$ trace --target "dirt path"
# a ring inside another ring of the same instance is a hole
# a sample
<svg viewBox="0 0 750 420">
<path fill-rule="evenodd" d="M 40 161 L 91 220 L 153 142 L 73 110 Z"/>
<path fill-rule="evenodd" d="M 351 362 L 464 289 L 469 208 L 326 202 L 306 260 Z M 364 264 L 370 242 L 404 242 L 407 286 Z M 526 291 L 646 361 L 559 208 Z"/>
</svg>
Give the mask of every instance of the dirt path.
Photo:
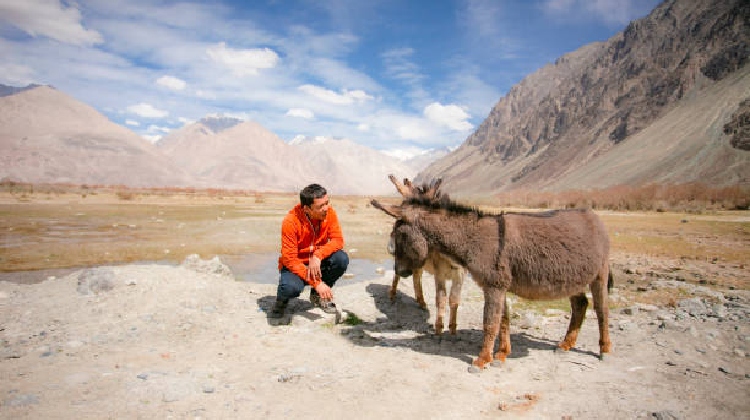
<svg viewBox="0 0 750 420">
<path fill-rule="evenodd" d="M 181 266 L 133 265 L 87 269 L 36 284 L 0 283 L 0 376 L 0 418 L 203 418 L 295 418 L 318 419 L 357 418 L 480 418 L 667 419 L 746 418 L 750 412 L 750 295 L 747 291 L 716 292 L 696 286 L 694 295 L 682 296 L 675 308 L 628 304 L 616 292 L 611 299 L 624 309 L 613 310 L 610 322 L 615 352 L 599 362 L 595 315 L 590 310 L 575 350 L 561 354 L 552 350 L 567 328 L 567 315 L 556 310 L 541 314 L 515 306 L 512 324 L 513 354 L 503 366 L 488 368 L 476 375 L 467 372 L 481 345 L 482 295 L 473 282 L 465 283 L 456 337 L 432 335 L 433 315 L 417 308 L 409 281 L 402 281 L 396 303 L 387 298 L 391 270 L 368 281 L 353 283 L 342 280 L 335 290 L 344 323 L 311 307 L 306 300 L 295 301 L 287 325 L 273 325 L 264 313 L 274 299 L 275 285 L 237 282 L 220 262 L 194 260 Z M 426 297 L 433 311 L 432 279 L 425 275 Z M 658 287 L 670 288 L 669 279 Z"/>
</svg>

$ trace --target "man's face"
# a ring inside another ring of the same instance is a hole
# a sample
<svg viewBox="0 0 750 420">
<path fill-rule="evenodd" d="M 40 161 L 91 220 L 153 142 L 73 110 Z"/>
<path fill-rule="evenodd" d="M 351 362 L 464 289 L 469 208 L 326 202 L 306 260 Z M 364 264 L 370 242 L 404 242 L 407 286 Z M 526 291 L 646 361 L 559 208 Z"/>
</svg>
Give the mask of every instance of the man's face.
<svg viewBox="0 0 750 420">
<path fill-rule="evenodd" d="M 313 220 L 322 220 L 326 217 L 329 205 L 329 199 L 327 195 L 325 195 L 322 197 L 314 200 L 314 202 L 309 206 L 307 206 L 308 212 L 308 216 Z"/>
</svg>

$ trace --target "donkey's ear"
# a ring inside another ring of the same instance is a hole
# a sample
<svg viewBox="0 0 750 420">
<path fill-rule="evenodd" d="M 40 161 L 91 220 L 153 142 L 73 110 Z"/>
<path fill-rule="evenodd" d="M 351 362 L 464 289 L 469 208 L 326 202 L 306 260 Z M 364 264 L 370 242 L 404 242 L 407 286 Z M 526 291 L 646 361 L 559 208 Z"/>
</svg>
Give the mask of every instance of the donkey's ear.
<svg viewBox="0 0 750 420">
<path fill-rule="evenodd" d="M 405 183 L 409 181 L 408 180 L 404 179 L 404 184 L 400 183 L 392 173 L 388 177 L 394 185 L 399 193 L 405 198 L 411 195 L 411 189 Z"/>
<path fill-rule="evenodd" d="M 376 199 L 371 200 L 371 204 L 376 208 L 397 219 L 401 218 L 401 208 L 398 206 L 385 206 L 378 202 Z"/>
</svg>

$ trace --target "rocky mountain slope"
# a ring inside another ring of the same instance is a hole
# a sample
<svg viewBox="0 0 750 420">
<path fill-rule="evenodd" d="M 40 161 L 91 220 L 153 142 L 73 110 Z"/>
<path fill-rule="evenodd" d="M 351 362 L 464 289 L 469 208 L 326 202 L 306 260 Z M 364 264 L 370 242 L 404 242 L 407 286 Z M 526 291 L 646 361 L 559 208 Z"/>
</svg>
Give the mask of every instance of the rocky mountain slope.
<svg viewBox="0 0 750 420">
<path fill-rule="evenodd" d="M 114 124 L 94 109 L 49 86 L 39 86 L 28 89 L 4 89 L 8 94 L 0 98 L 0 178 L 28 182 L 71 183 L 84 184 L 124 184 L 134 186 L 188 186 L 192 181 L 191 176 L 165 158 L 152 144 L 124 127 Z"/>
<path fill-rule="evenodd" d="M 736 146 L 742 140 L 732 140 L 731 133 L 744 133 L 739 129 L 723 129 L 739 111 L 740 104 L 750 97 L 750 66 L 746 65 L 750 56 L 750 3 L 738 0 L 725 0 L 710 2 L 691 0 L 667 0 L 646 17 L 632 23 L 623 31 L 605 42 L 587 45 L 528 76 L 501 98 L 480 127 L 455 151 L 422 171 L 417 180 L 444 178 L 443 189 L 456 195 L 483 194 L 516 189 L 537 189 L 557 191 L 575 188 L 597 188 L 621 184 L 640 185 L 653 182 L 672 183 L 700 181 L 717 185 L 750 184 L 750 153 Z"/>
</svg>

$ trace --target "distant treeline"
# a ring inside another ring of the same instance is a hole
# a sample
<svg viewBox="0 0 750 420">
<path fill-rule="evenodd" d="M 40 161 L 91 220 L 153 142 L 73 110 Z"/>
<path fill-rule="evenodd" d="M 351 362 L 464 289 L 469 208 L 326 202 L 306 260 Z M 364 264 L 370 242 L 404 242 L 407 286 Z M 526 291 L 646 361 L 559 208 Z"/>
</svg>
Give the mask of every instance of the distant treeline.
<svg viewBox="0 0 750 420">
<path fill-rule="evenodd" d="M 512 191 L 494 196 L 493 201 L 505 207 L 548 208 L 589 208 L 597 210 L 642 211 L 669 211 L 692 212 L 708 210 L 748 210 L 750 206 L 750 186 L 711 187 L 701 183 L 688 183 L 684 184 L 652 184 L 638 187 L 628 186 L 616 186 L 604 189 L 578 190 L 570 190 L 562 192 L 520 191 Z"/>
<path fill-rule="evenodd" d="M 604 189 L 576 190 L 553 192 L 518 190 L 501 193 L 480 201 L 492 206 L 534 208 L 590 208 L 596 210 L 643 211 L 665 211 L 698 212 L 706 210 L 750 210 L 750 186 L 713 187 L 700 183 L 687 183 L 685 184 L 652 184 L 638 187 L 628 186 L 617 186 Z M 5 180 L 0 180 L 0 192 L 10 193 L 22 198 L 30 198 L 34 194 L 79 194 L 83 197 L 100 193 L 112 193 L 122 200 L 131 200 L 140 195 L 213 197 L 255 197 L 256 201 L 263 200 L 264 193 L 247 190 L 228 190 L 212 188 L 134 188 L 121 185 L 34 184 Z"/>
<path fill-rule="evenodd" d="M 162 196 L 166 197 L 179 195 L 184 196 L 209 197 L 254 197 L 260 194 L 250 190 L 207 188 L 179 187 L 130 187 L 123 185 L 75 184 L 67 183 L 27 183 L 2 179 L 0 183 L 0 192 L 29 196 L 35 194 L 57 195 L 62 194 L 78 194 L 82 196 L 109 193 L 117 195 L 120 199 L 127 200 L 133 199 L 140 195 L 147 196 Z"/>
</svg>

